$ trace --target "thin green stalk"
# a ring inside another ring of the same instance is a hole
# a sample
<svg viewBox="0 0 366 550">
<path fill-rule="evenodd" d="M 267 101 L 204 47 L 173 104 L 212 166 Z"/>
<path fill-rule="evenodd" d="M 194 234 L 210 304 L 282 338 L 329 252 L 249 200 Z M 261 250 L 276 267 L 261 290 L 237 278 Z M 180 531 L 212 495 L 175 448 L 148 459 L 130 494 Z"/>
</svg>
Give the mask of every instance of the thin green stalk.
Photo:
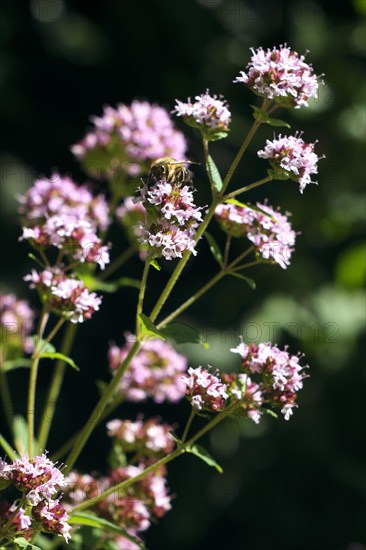
<svg viewBox="0 0 366 550">
<path fill-rule="evenodd" d="M 54 462 L 58 461 L 65 456 L 68 451 L 72 448 L 77 439 L 81 435 L 81 430 L 75 434 L 60 448 L 51 456 L 51 460 Z M 106 408 L 104 412 L 98 419 L 96 423 L 98 425 L 114 411 L 120 404 L 124 402 L 124 396 L 118 395 Z"/>
<path fill-rule="evenodd" d="M 176 450 L 146 468 L 139 474 L 111 487 L 99 495 L 80 504 L 73 508 L 69 516 L 71 516 L 82 510 L 86 509 L 103 500 L 110 495 L 114 493 L 121 494 L 121 492 L 138 481 L 142 479 L 147 475 L 155 471 L 162 466 L 170 462 L 187 451 L 188 446 L 189 447 L 216 425 L 234 411 L 238 403 L 234 403 L 225 410 L 218 414 L 200 430 L 185 443 L 177 448 Z"/>
<path fill-rule="evenodd" d="M 228 262 L 230 249 L 232 237 L 230 234 L 228 234 L 226 240 L 224 254 L 223 263 L 226 268 Z"/>
<path fill-rule="evenodd" d="M 176 309 L 170 314 L 161 321 L 157 326 L 158 330 L 162 328 L 168 324 L 179 315 L 189 307 L 226 275 L 227 271 L 226 270 L 222 270 L 212 278 L 187 300 L 183 303 Z"/>
<path fill-rule="evenodd" d="M 255 260 L 253 261 L 248 263 L 237 267 L 234 270 L 233 268 L 233 272 L 237 272 L 254 266 L 260 264 L 261 262 L 257 260 Z"/>
<path fill-rule="evenodd" d="M 103 272 L 98 275 L 98 280 L 102 281 L 106 279 L 125 263 L 135 254 L 136 250 L 136 246 L 132 245 L 121 253 Z"/>
<path fill-rule="evenodd" d="M 251 246 L 234 260 L 227 266 L 225 267 L 204 285 L 194 294 L 190 298 L 184 302 L 170 314 L 157 324 L 157 328 L 160 329 L 168 324 L 189 307 L 218 282 L 226 275 L 230 273 L 230 271 L 235 271 L 235 266 L 255 249 Z"/>
<path fill-rule="evenodd" d="M 266 176 L 266 177 L 253 183 L 236 190 L 224 196 L 222 200 L 225 201 L 229 199 L 233 198 L 240 194 L 244 193 L 252 189 L 272 180 L 273 180 L 273 176 Z"/>
<path fill-rule="evenodd" d="M 84 447 L 88 439 L 98 422 L 98 418 L 102 415 L 105 410 L 108 403 L 117 389 L 127 367 L 132 359 L 139 350 L 142 343 L 136 340 L 125 359 L 119 367 L 116 373 L 103 393 L 99 401 L 89 417 L 84 427 L 81 431 L 72 450 L 66 460 L 66 466 L 63 472 L 65 474 L 71 470 Z"/>
<path fill-rule="evenodd" d="M 150 259 L 148 256 L 145 261 L 145 263 L 141 283 L 139 292 L 137 308 L 136 317 L 136 334 L 138 337 L 140 330 L 140 320 L 139 318 L 143 311 L 143 303 L 146 287 L 147 281 L 150 265 Z"/>
<path fill-rule="evenodd" d="M 28 429 L 28 452 L 29 458 L 33 458 L 33 439 L 34 429 L 35 407 L 36 384 L 39 360 L 39 355 L 36 348 L 32 361 L 28 392 L 28 409 L 27 413 Z M 37 336 L 37 347 L 40 343 L 50 314 L 43 309 L 41 314 Z"/>
<path fill-rule="evenodd" d="M 57 400 L 61 389 L 63 378 L 66 367 L 66 363 L 62 360 L 58 360 L 54 369 L 52 378 L 42 416 L 41 425 L 39 430 L 38 439 L 39 445 L 41 449 L 45 448 L 56 407 Z M 65 329 L 60 351 L 63 355 L 68 356 L 71 350 L 73 344 L 77 329 L 76 325 L 69 323 Z"/>
<path fill-rule="evenodd" d="M 241 159 L 250 143 L 256 132 L 261 124 L 261 121 L 255 120 L 252 126 L 242 144 L 227 173 L 224 179 L 223 185 L 222 194 L 224 193 L 232 178 Z M 261 107 L 264 110 L 266 110 L 270 102 L 265 99 Z"/>
<path fill-rule="evenodd" d="M 0 445 L 3 449 L 8 457 L 9 457 L 13 462 L 15 458 L 15 453 L 10 444 L 6 441 L 4 437 L 0 434 Z"/>
<path fill-rule="evenodd" d="M 195 415 L 195 410 L 192 406 L 191 412 L 185 427 L 182 437 L 182 442 L 183 444 L 186 440 L 190 429 Z"/>
<path fill-rule="evenodd" d="M 192 253 L 191 251 L 186 251 L 183 255 L 182 259 L 178 263 L 164 289 L 156 303 L 150 315 L 151 322 L 154 322 L 170 294 L 178 279 Z M 206 229 L 214 214 L 216 207 L 218 203 L 218 199 L 214 199 L 203 221 L 198 229 L 194 240 L 197 242 L 201 237 Z"/>
</svg>

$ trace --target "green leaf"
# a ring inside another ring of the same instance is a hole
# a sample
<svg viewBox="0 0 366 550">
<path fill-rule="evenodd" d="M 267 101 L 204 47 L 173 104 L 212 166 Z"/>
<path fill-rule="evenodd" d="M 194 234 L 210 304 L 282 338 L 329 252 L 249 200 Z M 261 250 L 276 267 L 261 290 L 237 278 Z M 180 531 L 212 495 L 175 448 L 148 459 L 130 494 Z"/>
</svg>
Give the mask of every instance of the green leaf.
<svg viewBox="0 0 366 550">
<path fill-rule="evenodd" d="M 145 546 L 143 542 L 137 538 L 129 534 L 126 530 L 115 524 L 103 518 L 97 516 L 91 513 L 79 512 L 71 517 L 67 523 L 79 525 L 84 525 L 92 527 L 96 527 L 108 531 L 112 531 L 117 533 L 123 536 L 134 543 L 140 548 L 144 550 Z"/>
<path fill-rule="evenodd" d="M 261 410 L 270 416 L 271 416 L 277 419 L 278 418 L 278 414 L 273 411 L 269 409 L 264 409 L 266 408 L 262 409 Z"/>
<path fill-rule="evenodd" d="M 166 337 L 163 332 L 158 330 L 151 320 L 144 314 L 140 314 L 139 317 L 141 324 L 141 336 L 146 339 L 159 338 L 164 339 L 165 341 Z"/>
<path fill-rule="evenodd" d="M 255 290 L 256 286 L 256 284 L 254 280 L 241 274 L 242 273 L 234 272 L 230 272 L 229 275 L 233 276 L 242 280 L 246 282 L 252 290 Z"/>
<path fill-rule="evenodd" d="M 203 338 L 201 334 L 198 330 L 191 326 L 185 323 L 177 322 L 173 322 L 164 327 L 159 332 L 165 336 L 163 337 L 169 338 L 173 340 L 178 344 L 190 343 L 194 343 L 203 345 L 207 350 L 208 344 Z"/>
<path fill-rule="evenodd" d="M 214 188 L 218 193 L 222 190 L 223 184 L 223 182 L 219 171 L 214 161 L 211 156 L 212 155 L 208 155 L 208 159 L 206 165 L 206 169 L 209 176 L 210 181 L 211 181 Z"/>
<path fill-rule="evenodd" d="M 245 208 L 259 212 L 264 215 L 273 220 L 277 219 L 273 216 L 269 214 L 261 208 L 256 205 L 249 205 L 245 203 L 239 201 L 235 199 L 229 199 L 224 202 L 227 203 L 232 204 Z"/>
<path fill-rule="evenodd" d="M 21 455 L 27 450 L 28 438 L 27 427 L 27 423 L 23 416 L 17 414 L 14 418 L 13 423 L 14 443 L 17 450 Z"/>
<path fill-rule="evenodd" d="M 218 244 L 212 235 L 206 231 L 204 235 L 208 242 L 210 250 L 213 256 L 220 266 L 223 266 L 223 257 L 222 253 Z"/>
<path fill-rule="evenodd" d="M 74 370 L 80 371 L 80 370 L 75 363 L 71 358 L 61 353 L 57 352 L 47 353 L 49 352 L 42 352 L 39 356 L 40 359 L 44 358 L 48 358 L 53 360 L 58 359 L 59 359 L 70 365 Z"/>
<path fill-rule="evenodd" d="M 17 358 L 19 359 L 9 360 L 4 362 L 1 368 L 2 372 L 6 372 L 20 368 L 30 368 L 31 364 L 32 364 L 32 360 L 28 358 Z"/>
<path fill-rule="evenodd" d="M 198 457 L 210 466 L 215 468 L 219 473 L 223 473 L 223 469 L 222 468 L 209 453 L 206 449 L 199 445 L 194 444 L 188 447 L 187 447 L 186 451 Z"/>
<path fill-rule="evenodd" d="M 127 286 L 139 289 L 141 284 L 140 280 L 127 277 L 123 277 L 113 281 L 105 282 L 98 279 L 89 274 L 86 274 L 82 276 L 85 285 L 91 290 L 98 290 L 109 293 L 115 293 L 119 288 Z"/>
<path fill-rule="evenodd" d="M 211 132 L 207 131 L 203 133 L 206 140 L 211 142 L 226 138 L 228 136 L 229 132 L 228 131 L 224 132 L 226 131 Z"/>
<path fill-rule="evenodd" d="M 37 349 L 41 349 L 43 354 L 44 353 L 53 353 L 57 350 L 56 349 L 51 343 L 47 342 L 43 339 L 39 340 L 37 335 L 35 335 L 31 336 L 35 351 L 37 351 Z"/>
<path fill-rule="evenodd" d="M 8 486 L 12 484 L 12 480 L 8 480 L 2 479 L 0 477 L 0 491 L 1 491 L 5 490 Z"/>
<path fill-rule="evenodd" d="M 29 541 L 22 537 L 15 537 L 17 538 L 13 539 L 13 543 L 17 544 L 18 548 L 22 549 L 23 550 L 40 550 L 42 549 L 38 546 L 31 544 Z"/>
<path fill-rule="evenodd" d="M 150 260 L 150 265 L 156 269 L 158 271 L 162 270 L 161 269 L 161 267 L 156 260 L 152 259 L 154 260 Z"/>
<path fill-rule="evenodd" d="M 284 127 L 291 128 L 291 126 L 286 122 L 282 120 L 274 118 L 271 118 L 268 113 L 264 110 L 256 106 L 252 105 L 251 106 L 253 110 L 253 115 L 254 119 L 262 123 L 277 127 Z"/>
</svg>

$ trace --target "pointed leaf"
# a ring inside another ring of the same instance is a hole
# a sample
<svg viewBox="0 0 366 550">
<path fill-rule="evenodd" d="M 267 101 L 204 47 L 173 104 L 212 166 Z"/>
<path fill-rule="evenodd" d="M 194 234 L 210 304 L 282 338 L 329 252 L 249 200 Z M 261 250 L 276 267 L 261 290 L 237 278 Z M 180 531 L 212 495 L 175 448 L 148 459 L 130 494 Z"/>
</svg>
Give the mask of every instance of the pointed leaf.
<svg viewBox="0 0 366 550">
<path fill-rule="evenodd" d="M 144 314 L 140 314 L 139 317 L 141 324 L 141 336 L 146 339 L 160 338 L 161 339 L 165 340 L 166 338 L 162 331 L 159 331 L 150 319 Z"/>
<path fill-rule="evenodd" d="M 206 169 L 210 179 L 215 189 L 218 193 L 222 190 L 223 184 L 223 182 L 219 171 L 214 161 L 211 156 L 212 155 L 208 155 L 208 159 L 206 165 Z"/>
<path fill-rule="evenodd" d="M 32 360 L 28 358 L 17 358 L 19 359 L 9 360 L 4 362 L 1 368 L 2 372 L 6 372 L 20 368 L 30 368 L 31 364 L 32 364 Z"/>
<path fill-rule="evenodd" d="M 23 537 L 15 537 L 17 538 L 13 539 L 13 543 L 17 545 L 19 549 L 24 550 L 40 550 L 42 549 L 38 546 L 32 544 L 27 540 Z"/>
<path fill-rule="evenodd" d="M 135 543 L 139 548 L 143 549 L 146 547 L 142 541 L 128 533 L 126 530 L 115 524 L 103 518 L 97 516 L 91 513 L 78 512 L 69 519 L 68 523 L 73 524 L 80 525 L 84 525 L 99 528 L 103 530 L 115 532 L 123 536 L 129 540 Z"/>
<path fill-rule="evenodd" d="M 98 290 L 109 293 L 115 293 L 119 288 L 127 286 L 139 289 L 141 284 L 140 280 L 127 277 L 123 277 L 116 280 L 107 282 L 99 280 L 88 273 L 83 276 L 83 280 L 88 289 L 93 290 Z"/>
<path fill-rule="evenodd" d="M 160 331 L 164 336 L 173 340 L 178 344 L 191 343 L 195 343 L 203 345 L 207 350 L 208 344 L 204 340 L 201 333 L 193 327 L 185 323 L 177 322 L 173 322 L 162 328 Z"/>
<path fill-rule="evenodd" d="M 230 272 L 229 275 L 233 276 L 242 280 L 245 281 L 252 290 L 255 290 L 256 286 L 256 284 L 254 280 L 241 274 L 242 273 L 234 272 Z"/>
<path fill-rule="evenodd" d="M 210 466 L 215 468 L 219 473 L 223 473 L 223 469 L 209 453 L 206 449 L 199 445 L 194 444 L 188 447 L 187 447 L 186 451 L 198 457 Z"/>
<path fill-rule="evenodd" d="M 262 122 L 260 123 L 268 124 L 272 126 L 283 127 L 291 128 L 291 126 L 286 122 L 282 120 L 274 118 L 271 118 L 267 112 L 261 108 L 257 107 L 258 106 L 251 105 L 252 108 L 254 112 L 253 111 L 253 116 L 255 120 Z"/>
<path fill-rule="evenodd" d="M 27 427 L 27 423 L 23 416 L 17 414 L 14 418 L 13 423 L 14 443 L 17 450 L 21 455 L 27 450 L 28 438 Z"/>
<path fill-rule="evenodd" d="M 156 269 L 158 271 L 162 270 L 161 269 L 161 267 L 156 260 L 155 261 L 154 259 L 150 261 L 150 265 Z"/>
<path fill-rule="evenodd" d="M 41 349 L 43 354 L 44 352 L 48 353 L 52 353 L 56 351 L 56 349 L 51 343 L 47 342 L 43 339 L 39 340 L 37 335 L 35 335 L 31 336 L 35 351 L 38 349 Z"/>
<path fill-rule="evenodd" d="M 221 267 L 223 264 L 223 256 L 219 246 L 213 236 L 206 231 L 204 235 L 208 242 L 210 250 L 212 254 L 215 259 L 219 264 Z"/>
<path fill-rule="evenodd" d="M 71 358 L 63 354 L 58 352 L 54 352 L 50 353 L 46 352 L 46 353 L 42 352 L 39 356 L 40 359 L 44 358 L 53 359 L 51 360 L 59 359 L 70 365 L 74 370 L 80 371 L 80 370 L 75 363 Z"/>
</svg>

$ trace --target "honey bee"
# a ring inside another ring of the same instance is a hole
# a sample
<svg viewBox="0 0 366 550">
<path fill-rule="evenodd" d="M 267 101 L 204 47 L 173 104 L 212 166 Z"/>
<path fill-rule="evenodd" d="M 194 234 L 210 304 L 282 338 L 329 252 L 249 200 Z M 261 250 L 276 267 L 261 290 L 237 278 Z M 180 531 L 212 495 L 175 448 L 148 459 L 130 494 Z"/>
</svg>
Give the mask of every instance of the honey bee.
<svg viewBox="0 0 366 550">
<path fill-rule="evenodd" d="M 195 164 L 200 164 L 196 162 L 185 160 L 176 160 L 170 157 L 161 157 L 152 162 L 149 176 L 148 183 L 155 183 L 163 178 L 172 183 L 178 184 L 179 185 L 187 183 L 191 184 L 191 175 L 186 165 Z"/>
</svg>

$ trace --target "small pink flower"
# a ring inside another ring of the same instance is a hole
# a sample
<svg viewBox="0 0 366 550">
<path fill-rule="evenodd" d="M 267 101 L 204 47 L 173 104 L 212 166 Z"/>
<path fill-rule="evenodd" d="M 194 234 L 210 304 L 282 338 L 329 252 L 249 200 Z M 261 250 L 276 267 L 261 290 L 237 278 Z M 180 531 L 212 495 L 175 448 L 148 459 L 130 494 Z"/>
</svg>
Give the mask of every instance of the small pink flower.
<svg viewBox="0 0 366 550">
<path fill-rule="evenodd" d="M 27 455 L 23 454 L 10 465 L 10 473 L 5 474 L 18 489 L 25 493 L 27 498 L 34 507 L 45 498 L 50 500 L 59 490 L 65 486 L 65 480 L 63 475 L 59 468 L 44 454 L 29 459 Z"/>
<path fill-rule="evenodd" d="M 26 218 L 27 225 L 32 227 L 36 225 L 43 224 L 47 218 L 54 216 L 72 216 L 77 219 L 89 222 L 95 228 L 99 228 L 104 231 L 109 225 L 109 210 L 105 197 L 102 195 L 93 196 L 87 186 L 82 186 L 78 185 L 68 177 L 64 177 L 57 173 L 53 173 L 50 179 L 45 178 L 36 180 L 33 186 L 23 195 L 18 198 L 21 205 L 19 209 L 20 213 Z"/>
<path fill-rule="evenodd" d="M 319 157 L 314 152 L 315 143 L 309 144 L 305 143 L 301 137 L 302 133 L 297 132 L 294 136 L 283 136 L 279 135 L 277 139 L 266 141 L 266 145 L 263 150 L 257 151 L 260 158 L 268 159 L 274 171 L 274 177 L 278 176 L 282 179 L 287 176 L 300 184 L 300 192 L 302 193 L 306 186 L 311 183 L 318 183 L 311 180 L 311 174 L 318 174 L 317 163 L 323 157 Z"/>
<path fill-rule="evenodd" d="M 208 89 L 205 93 L 197 96 L 192 104 L 190 97 L 186 103 L 176 100 L 176 105 L 173 111 L 177 116 L 181 116 L 186 123 L 191 126 L 198 127 L 206 138 L 211 140 L 218 139 L 225 136 L 228 131 L 231 120 L 231 114 L 226 101 L 220 95 L 219 99 L 216 95 L 211 96 Z"/>
<path fill-rule="evenodd" d="M 186 396 L 190 401 L 193 408 L 200 410 L 220 411 L 224 408 L 225 402 L 228 398 L 227 387 L 217 375 L 210 373 L 208 369 L 203 369 L 201 366 L 195 369 L 191 368 L 188 369 L 188 374 L 181 378 L 186 386 Z"/>
<path fill-rule="evenodd" d="M 94 169 L 95 175 L 104 176 L 117 168 L 121 170 L 128 175 L 135 176 L 140 173 L 148 171 L 148 167 L 152 160 L 162 157 L 171 157 L 181 159 L 185 158 L 185 153 L 187 146 L 184 136 L 181 132 L 175 129 L 168 112 L 162 107 L 143 101 L 134 100 L 130 105 L 119 104 L 116 109 L 106 105 L 102 117 L 91 117 L 94 127 L 81 141 L 70 149 L 78 159 L 83 160 L 95 150 L 99 150 L 104 156 L 107 167 L 100 170 L 98 175 Z M 86 169 L 90 168 L 86 163 Z"/>
<path fill-rule="evenodd" d="M 284 107 L 290 107 L 299 108 L 303 106 L 308 106 L 308 99 L 312 97 L 317 98 L 319 82 L 319 77 L 314 74 L 312 65 L 305 62 L 305 57 L 290 49 L 287 45 L 283 46 L 282 45 L 278 48 L 274 47 L 272 50 L 259 48 L 255 51 L 252 47 L 252 57 L 247 66 L 247 72 L 241 71 L 239 76 L 233 81 L 237 83 L 243 83 L 255 93 L 261 96 L 275 101 Z"/>
<path fill-rule="evenodd" d="M 144 341 L 140 350 L 130 363 L 120 383 L 120 393 L 125 396 L 127 400 L 138 402 L 151 398 L 158 403 L 166 401 L 174 403 L 180 400 L 185 395 L 185 387 L 181 377 L 187 366 L 187 361 L 184 356 L 176 352 L 171 344 L 160 339 Z M 109 358 L 110 368 L 113 373 L 126 357 L 132 345 L 131 340 L 121 348 L 114 345 L 109 349 Z"/>
<path fill-rule="evenodd" d="M 114 419 L 107 423 L 108 436 L 117 438 L 117 440 L 126 451 L 138 452 L 140 456 L 144 455 L 168 454 L 174 449 L 174 441 L 170 434 L 173 427 L 165 423 L 161 423 L 158 419 L 153 418 L 146 421 L 139 420 L 135 421 Z"/>
<path fill-rule="evenodd" d="M 49 301 L 55 311 L 73 323 L 80 323 L 89 318 L 98 310 L 102 300 L 97 294 L 88 290 L 82 281 L 71 277 L 67 277 L 60 269 L 47 269 L 41 272 L 33 271 L 23 279 L 30 282 L 30 288 L 37 288 L 41 293 L 47 292 Z"/>
<path fill-rule="evenodd" d="M 289 264 L 293 252 L 296 238 L 296 234 L 288 220 L 289 213 L 283 214 L 269 206 L 266 201 L 263 203 L 256 202 L 256 210 L 248 206 L 229 203 L 219 204 L 215 210 L 215 217 L 224 231 L 235 237 L 246 237 L 252 242 L 256 249 L 256 253 L 266 260 L 270 260 L 278 264 L 285 270 Z"/>
<path fill-rule="evenodd" d="M 297 397 L 297 393 L 303 386 L 303 381 L 306 376 L 303 371 L 309 366 L 302 366 L 298 363 L 302 355 L 292 355 L 288 353 L 287 348 L 281 350 L 276 346 L 270 343 L 252 344 L 247 345 L 243 341 L 235 348 L 231 349 L 232 352 L 240 355 L 244 372 L 252 376 L 256 376 L 260 382 L 260 388 L 262 393 L 263 401 L 267 402 L 274 407 L 279 407 L 286 420 L 288 420 L 292 414 L 293 408 L 297 407 L 296 401 Z"/>
<path fill-rule="evenodd" d="M 70 533 L 71 527 L 67 522 L 69 517 L 62 505 L 61 506 L 58 499 L 47 501 L 42 501 L 32 508 L 32 514 L 37 521 L 41 522 L 44 530 L 62 536 L 67 543 L 71 537 Z"/>
</svg>

